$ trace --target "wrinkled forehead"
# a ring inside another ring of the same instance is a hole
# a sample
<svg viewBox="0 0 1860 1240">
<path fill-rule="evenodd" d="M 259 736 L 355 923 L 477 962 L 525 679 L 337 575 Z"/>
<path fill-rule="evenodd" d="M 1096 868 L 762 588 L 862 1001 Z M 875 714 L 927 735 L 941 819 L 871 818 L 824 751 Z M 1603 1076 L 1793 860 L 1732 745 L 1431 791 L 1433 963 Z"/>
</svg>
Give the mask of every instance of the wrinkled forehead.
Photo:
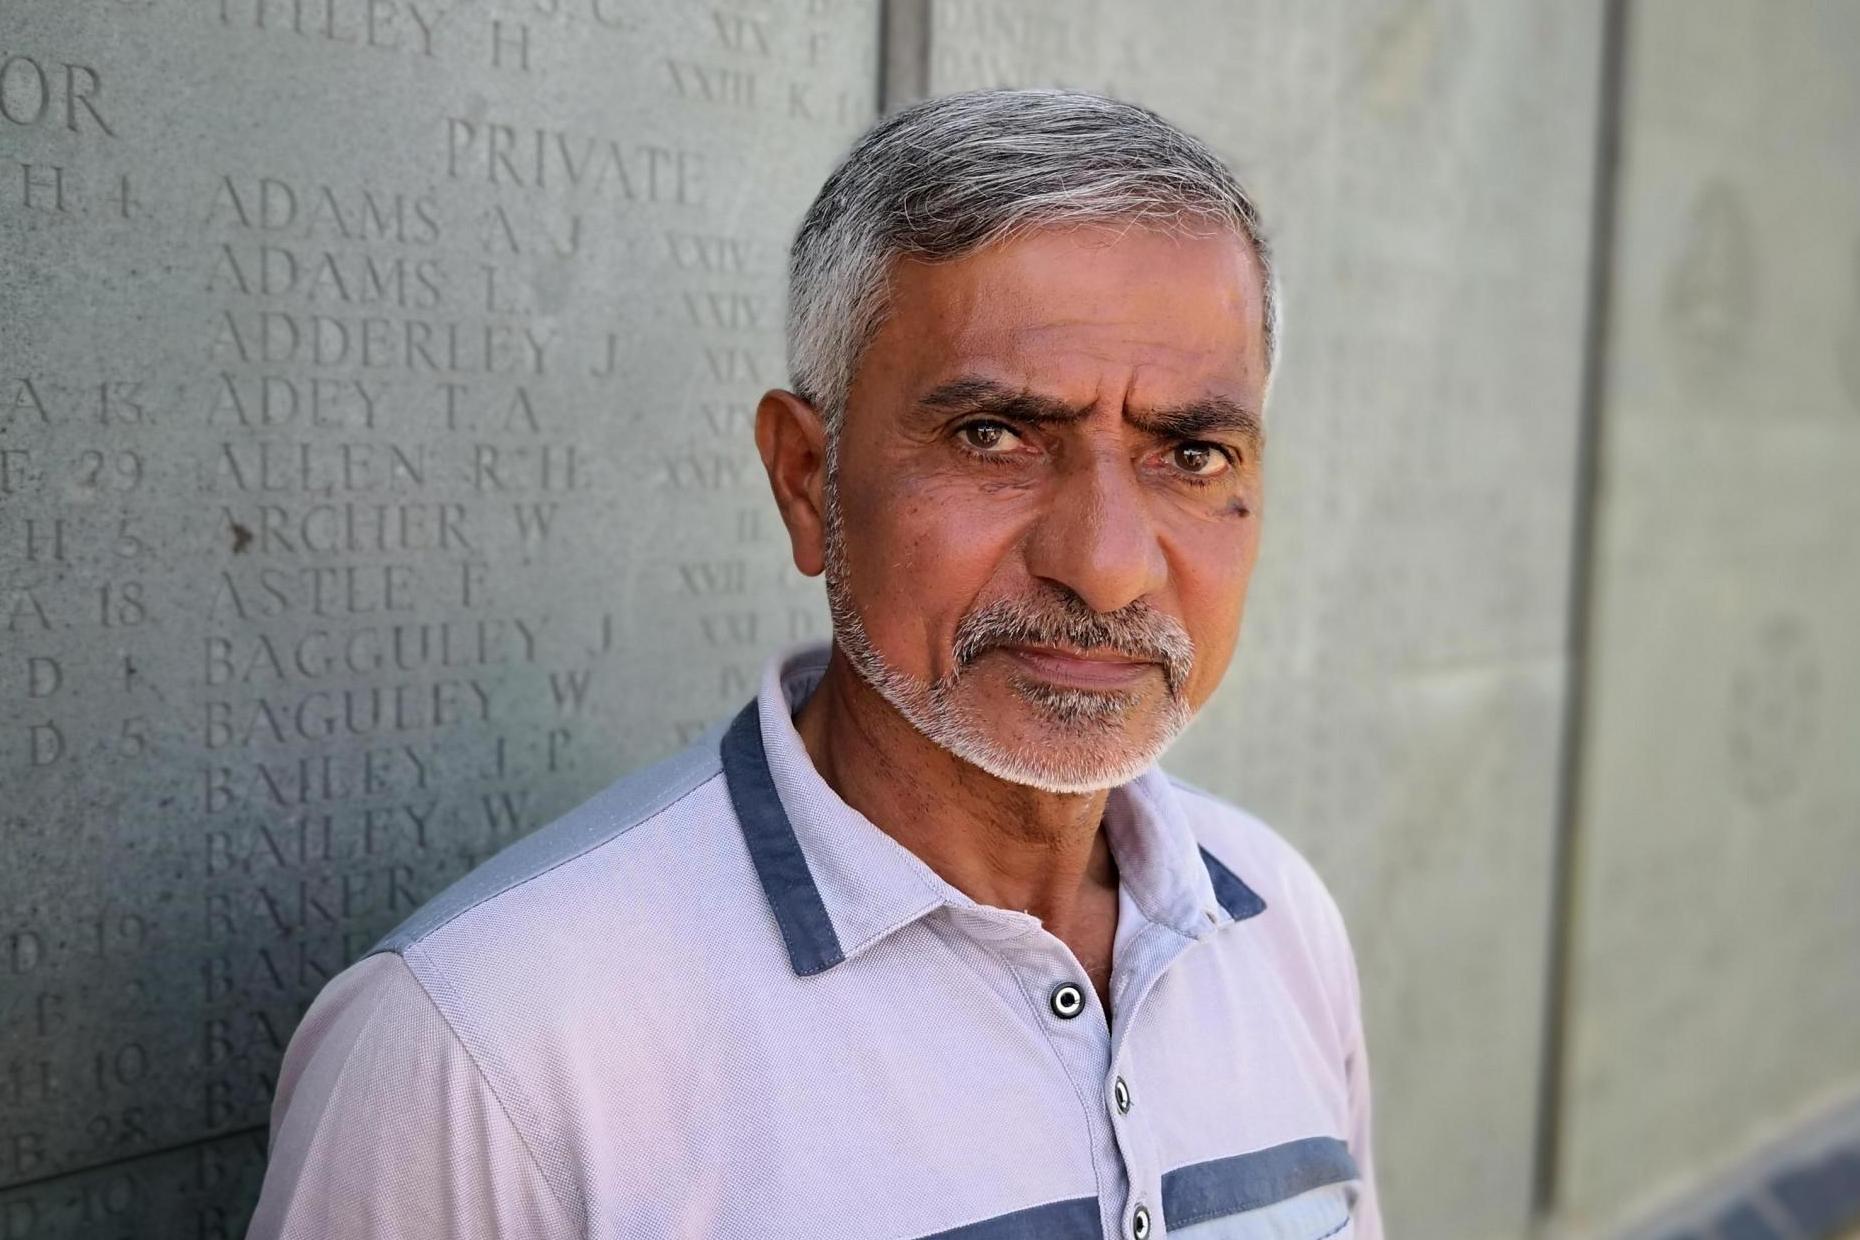
<svg viewBox="0 0 1860 1240">
<path fill-rule="evenodd" d="M 960 259 L 934 262 L 902 258 L 889 273 L 887 318 L 874 340 L 859 378 L 882 378 L 906 401 L 964 377 L 978 377 L 1076 405 L 1120 401 L 1143 407 L 1219 398 L 1256 411 L 1262 404 L 1266 379 L 1262 274 L 1248 241 L 1234 232 L 1187 235 L 1140 227 L 1099 225 L 1041 230 L 987 247 Z"/>
</svg>

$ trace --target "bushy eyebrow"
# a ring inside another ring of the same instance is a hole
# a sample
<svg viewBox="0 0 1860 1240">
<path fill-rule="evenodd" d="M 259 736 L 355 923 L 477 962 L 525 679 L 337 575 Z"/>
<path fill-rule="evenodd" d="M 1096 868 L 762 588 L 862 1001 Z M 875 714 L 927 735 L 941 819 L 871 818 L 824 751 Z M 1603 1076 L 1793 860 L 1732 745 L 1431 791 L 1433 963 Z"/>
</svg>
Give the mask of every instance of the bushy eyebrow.
<svg viewBox="0 0 1860 1240">
<path fill-rule="evenodd" d="M 1085 418 L 1090 408 L 1070 405 L 1058 399 L 1026 392 L 983 377 L 965 376 L 941 384 L 917 400 L 920 407 L 947 414 L 986 414 L 1033 425 L 1068 423 Z M 1126 409 L 1126 421 L 1160 438 L 1193 439 L 1216 433 L 1239 435 L 1256 451 L 1264 444 L 1263 424 L 1255 412 L 1223 396 L 1208 396 L 1180 405 L 1137 410 Z"/>
<path fill-rule="evenodd" d="M 1205 397 L 1182 405 L 1146 410 L 1126 410 L 1126 420 L 1162 438 L 1193 439 L 1204 437 L 1211 433 L 1223 433 L 1237 435 L 1246 441 L 1250 448 L 1257 450 L 1263 445 L 1264 433 L 1260 418 L 1250 410 L 1226 397 Z"/>
<path fill-rule="evenodd" d="M 963 377 L 942 384 L 927 393 L 916 402 L 922 407 L 947 414 L 989 414 L 1032 424 L 1061 423 L 1079 420 L 1087 414 L 1087 409 L 1069 405 L 1059 400 L 1022 391 L 994 381 L 978 377 Z"/>
</svg>

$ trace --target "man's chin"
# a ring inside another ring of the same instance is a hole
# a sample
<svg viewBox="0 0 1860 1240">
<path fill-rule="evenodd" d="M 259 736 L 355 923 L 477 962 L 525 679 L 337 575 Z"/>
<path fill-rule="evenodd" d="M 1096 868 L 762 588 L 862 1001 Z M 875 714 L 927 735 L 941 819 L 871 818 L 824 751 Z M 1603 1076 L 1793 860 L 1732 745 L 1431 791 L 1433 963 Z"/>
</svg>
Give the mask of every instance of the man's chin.
<svg viewBox="0 0 1860 1240">
<path fill-rule="evenodd" d="M 960 735 L 940 738 L 957 756 L 1006 781 L 1060 792 L 1096 791 L 1129 781 L 1156 760 L 1180 731 L 1168 720 L 1166 705 L 1143 702 L 1123 713 L 1116 723 L 1070 716 L 1055 718 L 1047 709 L 1021 699 L 1009 704 L 978 703 L 976 710 L 962 712 L 968 723 Z"/>
<path fill-rule="evenodd" d="M 1011 733 L 1019 743 L 1094 747 L 1108 751 L 1141 749 L 1168 726 L 1171 702 L 1158 686 L 1120 689 L 1086 689 L 1023 677 L 1013 677 L 998 691 L 963 712 L 972 718 L 998 725 L 1005 734 Z"/>
<path fill-rule="evenodd" d="M 1098 752 L 1082 753 L 1055 745 L 1007 746 L 994 741 L 966 744 L 954 750 L 958 757 L 1002 781 L 1053 793 L 1072 794 L 1091 794 L 1125 783 L 1142 773 L 1154 759 L 1146 754 L 1127 751 L 1111 754 Z"/>
<path fill-rule="evenodd" d="M 1143 772 L 1186 725 L 1162 686 L 1094 692 L 1092 700 L 1067 700 L 1077 689 L 1028 675 L 991 651 L 974 662 L 955 682 L 925 683 L 891 672 L 879 658 L 848 658 L 861 677 L 925 737 L 958 758 L 1003 781 L 1060 793 L 1090 793 L 1121 784 Z"/>
</svg>

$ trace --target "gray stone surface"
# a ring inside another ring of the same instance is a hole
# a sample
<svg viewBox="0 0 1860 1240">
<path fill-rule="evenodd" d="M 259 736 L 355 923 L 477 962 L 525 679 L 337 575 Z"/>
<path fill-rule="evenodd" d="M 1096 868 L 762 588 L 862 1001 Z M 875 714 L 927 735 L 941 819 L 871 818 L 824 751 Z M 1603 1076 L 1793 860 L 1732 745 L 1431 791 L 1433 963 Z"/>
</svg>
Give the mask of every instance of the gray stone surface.
<svg viewBox="0 0 1860 1240">
<path fill-rule="evenodd" d="M 546 820 L 743 700 L 769 647 L 825 625 L 817 587 L 792 573 L 748 431 L 756 395 L 781 377 L 781 254 L 801 208 L 875 105 L 877 8 L 857 0 L 706 6 L 626 0 L 21 0 L 0 10 L 0 787 L 0 1236 L 233 1235 L 257 1181 L 247 1156 L 282 1045 L 319 984 L 423 898 L 519 832 Z"/>
<path fill-rule="evenodd" d="M 300 1012 L 328 975 L 452 876 L 738 704 L 771 646 L 825 628 L 818 588 L 792 574 L 748 435 L 755 395 L 781 378 L 781 252 L 799 211 L 887 85 L 894 96 L 995 83 L 1077 84 L 1150 102 L 1220 146 L 1264 200 L 1288 284 L 1287 355 L 1273 402 L 1266 543 L 1234 672 L 1169 764 L 1264 815 L 1311 855 L 1345 906 L 1363 969 L 1391 1235 L 1498 1238 L 1527 1232 L 1545 979 L 1601 4 L 1395 0 L 894 0 L 881 67 L 878 0 L 673 4 L 635 0 L 0 0 L 0 1240 L 237 1235 L 260 1176 L 271 1072 Z M 1860 557 L 1860 13 L 1836 0 L 1646 0 L 1633 6 L 1601 463 L 1555 1235 L 1610 1235 L 1813 1116 L 1860 1098 L 1860 712 Z"/>
<path fill-rule="evenodd" d="M 1629 36 L 1609 373 L 1602 423 L 1595 600 L 1586 728 L 1561 1199 L 1571 1229 L 1604 1232 L 1650 1203 L 1695 1187 L 1768 1136 L 1860 1092 L 1860 593 L 1860 384 L 1860 8 L 1842 3 L 1714 2 L 1636 4 Z"/>
<path fill-rule="evenodd" d="M 1230 680 L 1171 757 L 1171 766 L 1264 815 L 1307 851 L 1345 906 L 1361 964 L 1380 1115 L 1378 1137 L 1390 1234 L 1438 1237 L 1522 1235 L 1529 1208 L 1565 634 L 1600 7 L 1450 3 L 1018 3 L 932 0 L 931 89 L 997 84 L 1072 84 L 1146 101 L 1217 144 L 1259 194 L 1282 255 L 1288 318 L 1284 364 L 1272 399 L 1264 548 Z"/>
</svg>

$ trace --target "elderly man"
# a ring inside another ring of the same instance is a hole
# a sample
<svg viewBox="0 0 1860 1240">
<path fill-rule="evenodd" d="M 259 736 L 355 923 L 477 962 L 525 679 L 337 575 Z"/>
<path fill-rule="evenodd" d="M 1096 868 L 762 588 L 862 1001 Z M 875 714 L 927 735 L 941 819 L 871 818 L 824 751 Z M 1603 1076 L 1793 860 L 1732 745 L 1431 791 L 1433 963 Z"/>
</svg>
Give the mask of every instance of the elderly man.
<svg viewBox="0 0 1860 1240">
<path fill-rule="evenodd" d="M 1235 646 L 1262 519 L 1263 410 L 1277 345 L 1275 282 L 1253 204 L 1212 151 L 1146 110 L 1089 95 L 986 91 L 925 102 L 877 123 L 831 176 L 801 226 L 790 257 L 792 388 L 761 399 L 755 436 L 801 572 L 825 575 L 835 640 L 770 659 L 757 698 L 679 755 L 625 779 L 460 880 L 329 984 L 289 1046 L 272 1119 L 272 1158 L 252 1234 L 261 1237 L 1130 1237 L 1381 1237 L 1370 1144 L 1369 1080 L 1353 958 L 1337 908 L 1312 868 L 1264 823 L 1153 765 L 1219 683 Z"/>
</svg>

